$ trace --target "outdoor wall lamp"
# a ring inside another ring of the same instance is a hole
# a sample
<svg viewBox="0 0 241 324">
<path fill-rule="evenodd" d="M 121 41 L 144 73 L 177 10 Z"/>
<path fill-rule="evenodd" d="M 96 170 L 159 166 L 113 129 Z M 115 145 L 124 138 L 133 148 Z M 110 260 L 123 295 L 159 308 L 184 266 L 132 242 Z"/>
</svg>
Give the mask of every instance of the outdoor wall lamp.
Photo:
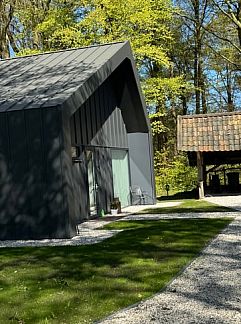
<svg viewBox="0 0 241 324">
<path fill-rule="evenodd" d="M 75 163 L 82 163 L 83 161 L 84 160 L 80 159 L 80 151 L 79 147 L 75 146 L 72 146 L 71 149 L 72 162 Z"/>
</svg>

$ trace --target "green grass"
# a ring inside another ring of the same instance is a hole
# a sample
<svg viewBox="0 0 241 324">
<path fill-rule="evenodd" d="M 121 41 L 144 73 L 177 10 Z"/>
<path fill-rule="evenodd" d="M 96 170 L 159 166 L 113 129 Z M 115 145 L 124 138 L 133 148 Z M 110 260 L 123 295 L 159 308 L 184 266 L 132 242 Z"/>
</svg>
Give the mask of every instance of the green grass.
<svg viewBox="0 0 241 324">
<path fill-rule="evenodd" d="M 0 323 L 61 323 L 88 323 L 102 318 L 115 311 L 152 295 L 164 287 L 187 263 L 191 261 L 206 244 L 229 223 L 231 219 L 196 219 L 186 220 L 176 219 L 172 220 L 119 222 L 109 224 L 106 228 L 113 229 L 125 229 L 121 233 L 101 243 L 87 246 L 65 247 L 17 248 L 8 248 L 0 249 L 1 258 L 0 269 Z"/>
<path fill-rule="evenodd" d="M 138 214 L 142 213 L 143 214 L 151 214 L 182 213 L 189 213 L 198 212 L 202 213 L 211 212 L 229 212 L 234 211 L 233 209 L 218 205 L 208 202 L 204 200 L 188 199 L 184 200 L 176 200 L 181 202 L 181 204 L 177 206 L 169 207 L 163 207 L 150 209 L 146 209 L 140 212 L 138 212 Z M 168 201 L 169 203 L 175 201 Z M 163 202 L 165 201 L 160 201 Z"/>
</svg>

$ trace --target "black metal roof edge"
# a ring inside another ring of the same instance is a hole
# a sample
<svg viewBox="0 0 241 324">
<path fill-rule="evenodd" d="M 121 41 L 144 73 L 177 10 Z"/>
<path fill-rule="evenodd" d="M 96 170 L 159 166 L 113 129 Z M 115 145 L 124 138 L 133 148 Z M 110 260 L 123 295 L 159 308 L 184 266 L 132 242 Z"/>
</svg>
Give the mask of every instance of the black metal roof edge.
<svg viewBox="0 0 241 324">
<path fill-rule="evenodd" d="M 103 67 L 107 67 L 108 72 L 104 76 L 102 73 L 102 78 L 96 78 L 99 80 L 94 89 L 92 86 L 88 86 L 88 81 L 90 81 L 90 78 L 83 84 L 63 102 L 61 105 L 65 110 L 65 106 L 69 101 L 69 105 L 73 107 L 74 102 L 73 98 L 76 92 L 84 88 L 88 93 L 83 102 L 78 101 L 78 107 L 76 106 L 71 112 L 72 115 L 94 92 L 114 71 L 125 59 L 129 59 L 130 61 L 136 84 L 139 98 L 142 106 L 142 110 L 145 115 L 148 130 L 150 131 L 150 124 L 148 116 L 145 102 L 140 83 L 140 81 L 136 67 L 134 57 L 132 53 L 131 46 L 129 40 L 124 42 L 118 42 L 118 44 L 123 43 L 123 46 L 118 49 L 109 60 L 102 65 L 96 70 L 94 74 L 98 74 Z"/>
<path fill-rule="evenodd" d="M 210 117 L 221 116 L 225 116 L 240 115 L 241 113 L 241 109 L 240 111 L 228 112 L 213 113 L 203 114 L 186 115 L 178 115 L 178 118 L 184 119 L 199 118 Z"/>
<path fill-rule="evenodd" d="M 112 45 L 124 43 L 122 44 L 129 43 L 129 41 L 127 40 L 125 41 L 119 41 L 107 43 L 99 44 L 95 44 L 87 46 L 83 46 L 75 48 L 66 48 L 68 49 L 50 51 L 39 53 L 31 54 L 20 56 L 13 57 L 9 58 L 0 59 L 0 62 L 15 60 L 20 59 L 31 57 L 34 57 L 49 54 L 59 53 L 68 51 L 72 51 L 77 50 L 90 48 L 94 47 L 98 47 Z"/>
<path fill-rule="evenodd" d="M 139 94 L 142 106 L 144 111 L 147 124 L 149 131 L 150 133 L 151 131 L 151 125 L 150 120 L 148 116 L 147 108 L 146 104 L 142 90 L 141 86 L 140 79 L 135 63 L 135 61 L 131 47 L 131 46 L 128 40 L 127 42 L 126 42 L 129 47 L 131 66 L 132 64 L 132 68 L 136 82 L 137 87 Z"/>
</svg>

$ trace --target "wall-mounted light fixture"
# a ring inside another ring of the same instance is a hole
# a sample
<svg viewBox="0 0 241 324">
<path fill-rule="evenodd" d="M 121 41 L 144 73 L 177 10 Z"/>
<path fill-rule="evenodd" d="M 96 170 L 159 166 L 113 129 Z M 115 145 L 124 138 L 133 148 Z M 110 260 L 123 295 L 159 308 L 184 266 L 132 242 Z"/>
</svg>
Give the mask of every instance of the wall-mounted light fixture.
<svg viewBox="0 0 241 324">
<path fill-rule="evenodd" d="M 82 163 L 83 161 L 84 160 L 80 159 L 80 148 L 77 146 L 72 146 L 71 149 L 72 162 L 75 163 Z"/>
</svg>

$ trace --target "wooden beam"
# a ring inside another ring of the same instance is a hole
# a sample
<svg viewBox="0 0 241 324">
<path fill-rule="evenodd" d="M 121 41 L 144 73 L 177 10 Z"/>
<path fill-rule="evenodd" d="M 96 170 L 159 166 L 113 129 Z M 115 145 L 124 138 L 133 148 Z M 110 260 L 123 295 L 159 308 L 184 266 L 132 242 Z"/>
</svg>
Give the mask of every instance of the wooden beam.
<svg viewBox="0 0 241 324">
<path fill-rule="evenodd" d="M 203 157 L 203 153 L 199 151 L 197 153 L 197 159 L 198 177 L 198 183 L 199 195 L 199 199 L 203 199 L 204 197 L 204 170 Z"/>
<path fill-rule="evenodd" d="M 182 121 L 181 116 L 178 116 L 177 119 L 177 150 L 180 151 L 182 150 L 182 133 L 181 129 Z"/>
</svg>

